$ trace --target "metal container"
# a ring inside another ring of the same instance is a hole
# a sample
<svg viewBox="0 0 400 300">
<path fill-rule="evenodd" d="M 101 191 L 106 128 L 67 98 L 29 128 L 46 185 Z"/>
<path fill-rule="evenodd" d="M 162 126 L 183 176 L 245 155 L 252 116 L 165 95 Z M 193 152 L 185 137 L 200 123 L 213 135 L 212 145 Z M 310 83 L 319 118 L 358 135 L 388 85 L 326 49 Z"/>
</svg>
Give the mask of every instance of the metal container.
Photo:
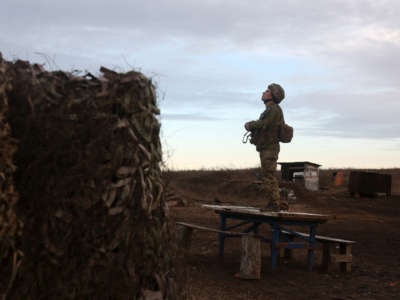
<svg viewBox="0 0 400 300">
<path fill-rule="evenodd" d="M 392 176 L 387 174 L 382 174 L 370 172 L 356 171 L 350 172 L 349 185 L 349 191 L 352 196 L 358 195 L 363 196 L 373 196 L 379 193 L 385 193 L 387 197 L 391 196 Z"/>
</svg>

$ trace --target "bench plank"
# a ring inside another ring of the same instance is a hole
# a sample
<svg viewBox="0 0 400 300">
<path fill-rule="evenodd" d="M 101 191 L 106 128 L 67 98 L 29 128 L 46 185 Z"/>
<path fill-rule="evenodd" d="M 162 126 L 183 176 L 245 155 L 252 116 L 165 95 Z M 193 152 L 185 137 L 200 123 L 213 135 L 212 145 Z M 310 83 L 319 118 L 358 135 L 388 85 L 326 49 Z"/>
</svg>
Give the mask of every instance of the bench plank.
<svg viewBox="0 0 400 300">
<path fill-rule="evenodd" d="M 352 256 L 351 252 L 352 244 L 357 243 L 353 241 L 341 239 L 324 236 L 316 235 L 315 240 L 323 243 L 322 267 L 327 271 L 329 270 L 330 263 L 339 263 L 341 271 L 346 272 L 351 272 Z M 282 233 L 292 238 L 296 237 L 309 238 L 309 234 L 293 231 L 295 232 L 290 232 L 286 230 L 282 230 Z M 331 247 L 333 247 L 333 244 L 340 244 L 340 254 L 335 254 L 331 253 Z M 286 256 L 290 256 L 291 249 L 284 249 L 287 251 Z"/>
<path fill-rule="evenodd" d="M 234 276 L 243 279 L 260 279 L 261 269 L 261 241 L 260 236 L 250 233 L 246 233 L 223 231 L 199 225 L 182 222 L 176 222 L 179 227 L 177 231 L 177 242 L 181 249 L 183 249 L 188 253 L 192 239 L 192 234 L 194 229 L 214 232 L 231 236 L 240 236 L 241 238 L 242 250 L 240 267 L 240 271 Z"/>
<path fill-rule="evenodd" d="M 233 236 L 238 236 L 249 235 L 249 233 L 234 232 L 228 231 L 222 231 L 217 229 L 199 225 L 183 222 L 176 222 L 177 225 L 179 225 L 195 229 L 213 232 L 220 233 Z"/>
<path fill-rule="evenodd" d="M 354 241 L 347 240 L 336 238 L 328 237 L 326 236 L 316 235 L 315 238 L 317 241 L 330 242 L 335 243 L 352 244 L 357 243 Z M 309 234 L 308 234 L 301 232 L 296 232 L 297 235 L 307 238 L 309 238 Z M 289 235 L 293 235 L 291 233 L 285 230 L 282 230 L 282 233 Z"/>
</svg>

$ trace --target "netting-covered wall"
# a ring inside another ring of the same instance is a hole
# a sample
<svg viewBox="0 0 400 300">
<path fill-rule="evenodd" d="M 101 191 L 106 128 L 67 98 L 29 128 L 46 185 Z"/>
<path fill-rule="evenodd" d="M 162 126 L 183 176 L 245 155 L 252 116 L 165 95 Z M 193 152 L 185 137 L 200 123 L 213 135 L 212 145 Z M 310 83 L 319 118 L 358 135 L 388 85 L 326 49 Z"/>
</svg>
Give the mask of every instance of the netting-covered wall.
<svg viewBox="0 0 400 300">
<path fill-rule="evenodd" d="M 161 151 L 159 136 L 160 125 L 155 115 L 159 114 L 154 84 L 139 72 L 117 73 L 102 67 L 102 76 L 98 78 L 90 74 L 79 76 L 61 71 L 47 72 L 40 66 L 21 61 L 12 63 L 1 60 L 7 80 L 8 118 L 13 138 L 18 140 L 18 151 L 13 155 L 17 170 L 14 176 L 19 198 L 16 208 L 17 215 L 24 224 L 21 246 L 24 256 L 18 275 L 9 294 L 12 298 L 33 299 L 130 299 L 155 297 L 169 299 L 176 297 L 172 260 L 170 256 L 170 233 L 168 229 L 160 167 Z"/>
<path fill-rule="evenodd" d="M 11 78 L 8 77 L 7 70 L 7 65 L 0 54 L 0 260 L 1 266 L 0 275 L 2 279 L 0 283 L 0 287 L 2 295 L 7 295 L 11 289 L 16 277 L 21 261 L 23 253 L 20 249 L 20 244 L 23 227 L 23 223 L 17 216 L 15 211 L 18 200 L 18 195 L 13 180 L 16 169 L 13 158 L 18 146 L 17 140 L 11 136 L 11 130 L 10 125 L 7 119 L 8 111 L 8 93 L 11 89 Z"/>
</svg>

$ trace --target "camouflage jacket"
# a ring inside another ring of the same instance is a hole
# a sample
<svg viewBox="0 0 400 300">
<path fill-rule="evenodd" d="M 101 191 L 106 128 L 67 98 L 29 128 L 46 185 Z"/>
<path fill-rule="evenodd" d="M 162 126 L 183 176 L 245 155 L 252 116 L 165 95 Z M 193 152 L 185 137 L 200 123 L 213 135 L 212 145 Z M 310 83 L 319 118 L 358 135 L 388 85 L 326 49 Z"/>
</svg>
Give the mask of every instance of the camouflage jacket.
<svg viewBox="0 0 400 300">
<path fill-rule="evenodd" d="M 260 116 L 259 120 L 250 122 L 249 128 L 252 133 L 256 147 L 257 151 L 270 150 L 279 152 L 280 148 L 279 145 L 279 141 L 278 137 L 280 124 L 283 120 L 283 114 L 282 110 L 279 105 L 275 103 L 272 103 L 267 106 L 265 110 Z"/>
</svg>

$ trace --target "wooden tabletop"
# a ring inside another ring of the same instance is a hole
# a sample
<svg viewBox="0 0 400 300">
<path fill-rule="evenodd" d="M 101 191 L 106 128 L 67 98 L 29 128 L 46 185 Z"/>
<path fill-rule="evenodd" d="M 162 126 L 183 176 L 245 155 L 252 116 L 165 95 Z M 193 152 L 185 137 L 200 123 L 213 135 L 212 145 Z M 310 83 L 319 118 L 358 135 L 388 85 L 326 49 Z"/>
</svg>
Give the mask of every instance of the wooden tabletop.
<svg viewBox="0 0 400 300">
<path fill-rule="evenodd" d="M 260 208 L 244 206 L 222 205 L 211 205 L 205 204 L 201 206 L 205 208 L 211 209 L 218 213 L 224 213 L 232 215 L 238 215 L 260 217 L 265 217 L 269 219 L 297 221 L 312 221 L 320 223 L 324 223 L 333 217 L 328 215 L 311 213 L 286 211 L 274 212 L 261 211 Z"/>
</svg>

